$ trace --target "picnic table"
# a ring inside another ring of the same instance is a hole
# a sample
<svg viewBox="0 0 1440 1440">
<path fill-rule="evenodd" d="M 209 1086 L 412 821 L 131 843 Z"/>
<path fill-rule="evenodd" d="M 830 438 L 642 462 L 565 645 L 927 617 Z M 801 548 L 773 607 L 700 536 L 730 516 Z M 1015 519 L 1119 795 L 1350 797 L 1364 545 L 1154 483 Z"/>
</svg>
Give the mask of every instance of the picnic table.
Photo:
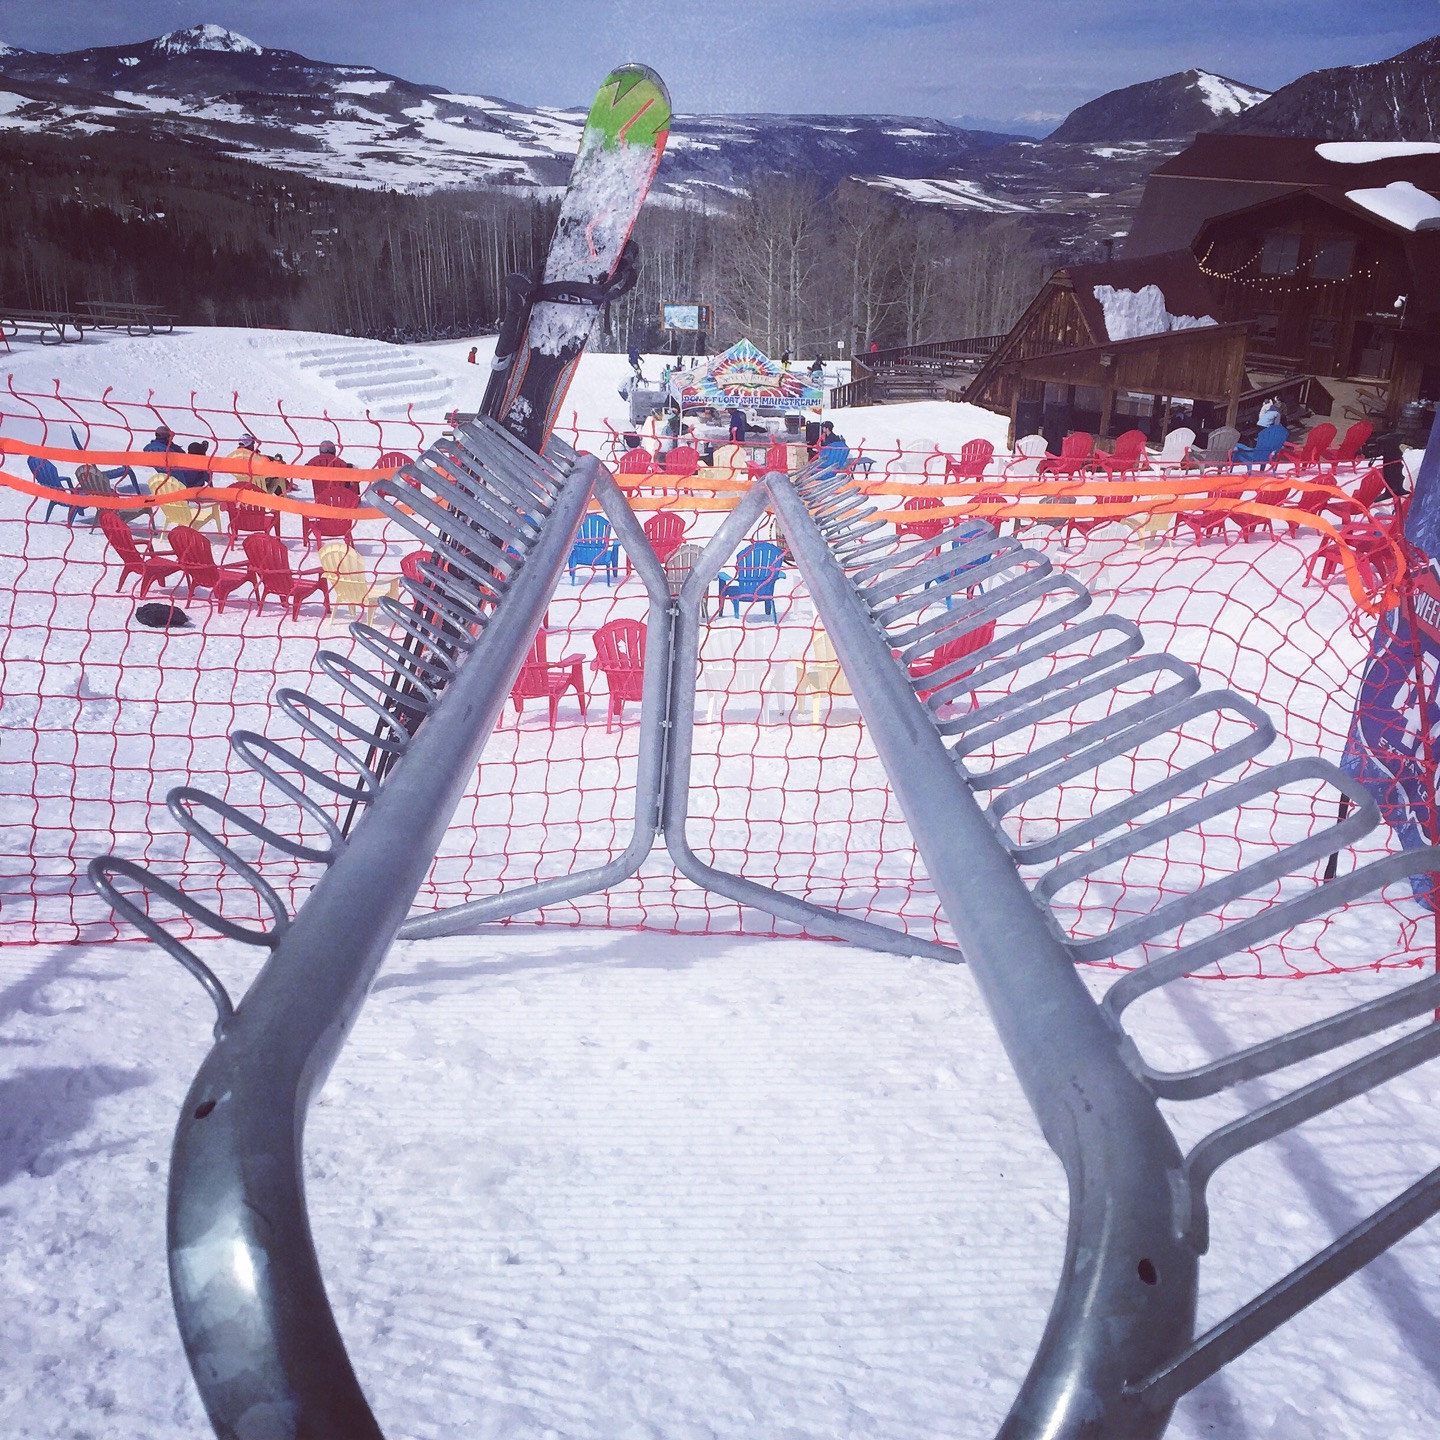
<svg viewBox="0 0 1440 1440">
<path fill-rule="evenodd" d="M 69 312 L 45 310 L 31 310 L 6 307 L 0 310 L 0 334 L 8 341 L 18 335 L 20 329 L 37 329 L 42 344 L 63 344 L 72 338 L 65 332 L 72 327 L 75 331 L 74 340 L 83 340 L 84 327 L 82 320 Z"/>
<path fill-rule="evenodd" d="M 124 329 L 130 336 L 173 332 L 176 317 L 159 305 L 134 303 L 85 300 L 77 306 L 85 323 L 92 329 Z"/>
</svg>

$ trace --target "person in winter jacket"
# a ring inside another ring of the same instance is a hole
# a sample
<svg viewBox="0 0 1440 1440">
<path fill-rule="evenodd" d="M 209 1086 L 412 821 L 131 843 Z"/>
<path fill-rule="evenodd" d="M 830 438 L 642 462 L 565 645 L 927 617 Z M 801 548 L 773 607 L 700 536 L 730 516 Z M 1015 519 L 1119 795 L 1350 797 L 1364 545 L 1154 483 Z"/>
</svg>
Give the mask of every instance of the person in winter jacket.
<svg viewBox="0 0 1440 1440">
<path fill-rule="evenodd" d="M 334 442 L 327 440 L 319 444 L 317 454 L 305 462 L 307 466 L 313 466 L 347 468 L 354 468 L 338 456 L 337 448 Z"/>
<path fill-rule="evenodd" d="M 833 422 L 825 421 L 821 426 L 819 441 L 819 448 L 816 458 L 820 468 L 817 472 L 817 478 L 830 477 L 840 472 L 850 461 L 851 453 L 845 438 L 835 431 Z"/>
<path fill-rule="evenodd" d="M 203 488 L 211 484 L 211 478 L 208 470 L 185 467 L 174 469 L 174 475 L 186 488 Z M 187 454 L 195 456 L 204 456 L 208 453 L 209 441 L 200 440 L 191 442 L 187 447 Z"/>
<path fill-rule="evenodd" d="M 154 438 L 141 447 L 144 453 L 157 453 L 167 456 L 181 452 L 175 447 L 173 433 L 169 427 L 162 424 L 155 429 Z M 170 475 L 174 472 L 167 463 L 154 471 L 156 475 Z"/>
</svg>

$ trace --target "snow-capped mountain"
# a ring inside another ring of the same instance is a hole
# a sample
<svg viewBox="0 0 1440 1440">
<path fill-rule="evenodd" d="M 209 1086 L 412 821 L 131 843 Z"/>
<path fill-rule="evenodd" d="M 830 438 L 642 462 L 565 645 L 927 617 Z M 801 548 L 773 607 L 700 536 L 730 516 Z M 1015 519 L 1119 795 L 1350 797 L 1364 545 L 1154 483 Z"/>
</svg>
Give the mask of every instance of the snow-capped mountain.
<svg viewBox="0 0 1440 1440">
<path fill-rule="evenodd" d="M 1226 116 L 1240 113 L 1264 99 L 1267 92 L 1205 71 L 1192 70 L 1107 93 L 1073 111 L 1057 130 L 1043 140 L 1020 140 L 967 155 L 948 172 L 915 179 L 882 174 L 865 180 L 905 201 L 960 211 L 1032 215 L 1056 252 L 1083 255 L 1108 238 L 1123 236 L 1151 169 L 1183 150 L 1198 131 L 1213 129 Z"/>
<path fill-rule="evenodd" d="M 165 34 L 152 42 L 156 50 L 173 55 L 204 51 L 256 54 L 264 54 L 264 48 L 255 42 L 222 27 L 206 23 Z"/>
<path fill-rule="evenodd" d="M 1440 141 L 1440 39 L 1438 35 L 1382 62 L 1314 71 L 1279 89 L 1266 101 L 1223 125 L 1224 129 L 1257 134 L 1300 135 L 1335 141 L 1364 140 Z"/>
<path fill-rule="evenodd" d="M 1059 143 L 1101 143 L 1183 137 L 1188 141 L 1199 131 L 1215 128 L 1222 120 L 1239 115 L 1268 98 L 1269 92 L 1202 70 L 1194 69 L 1112 91 L 1074 110 L 1047 139 Z"/>
<path fill-rule="evenodd" d="M 200 25 L 136 44 L 57 54 L 0 52 L 0 128 L 65 137 L 106 132 L 183 140 L 264 164 L 350 185 L 420 191 L 475 185 L 555 186 L 565 183 L 585 117 L 580 109 L 522 106 L 491 97 L 457 94 L 362 66 L 336 65 L 268 47 L 215 25 Z M 659 188 L 674 195 L 733 192 L 761 173 L 808 174 L 824 188 L 853 172 L 919 177 L 940 171 L 1011 137 L 964 130 L 938 121 L 895 116 L 679 117 L 674 125 Z"/>
</svg>

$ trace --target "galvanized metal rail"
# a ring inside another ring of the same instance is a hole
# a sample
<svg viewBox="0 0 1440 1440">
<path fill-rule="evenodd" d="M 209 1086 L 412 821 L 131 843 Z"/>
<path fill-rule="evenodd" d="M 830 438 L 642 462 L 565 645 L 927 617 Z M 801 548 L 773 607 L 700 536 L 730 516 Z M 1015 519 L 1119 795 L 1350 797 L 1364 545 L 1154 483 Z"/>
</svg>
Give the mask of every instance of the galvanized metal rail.
<svg viewBox="0 0 1440 1440">
<path fill-rule="evenodd" d="M 234 749 L 320 826 L 324 843 L 304 844 L 189 786 L 171 794 L 171 810 L 185 828 L 255 889 L 273 919 L 268 929 L 239 925 L 123 858 L 103 857 L 89 867 L 93 882 L 117 909 L 200 977 L 217 1006 L 216 1041 L 190 1088 L 175 1137 L 170 1178 L 169 1247 L 172 1290 L 184 1345 L 211 1423 L 224 1440 L 304 1436 L 319 1440 L 379 1440 L 380 1432 L 351 1367 L 325 1293 L 305 1208 L 301 1157 L 306 1113 L 347 1036 L 465 790 L 560 576 L 600 468 L 592 458 L 556 467 L 523 450 L 490 422 L 481 421 L 449 445 L 372 487 L 367 498 L 430 547 L 422 581 L 408 585 L 415 604 L 388 603 L 385 615 L 419 643 L 410 651 L 367 624 L 349 627 L 362 648 L 405 677 L 403 686 L 387 682 L 338 652 L 321 652 L 320 668 L 380 717 L 379 751 L 397 758 L 386 781 L 362 757 L 374 736 L 322 702 L 293 691 L 277 696 L 282 709 L 356 777 L 338 782 L 301 750 L 246 732 L 233 736 Z M 265 947 L 272 952 L 237 1006 L 209 967 L 147 914 L 147 891 L 223 935 Z M 256 868 L 195 818 L 202 809 L 282 854 L 324 865 L 326 870 L 293 918 Z M 367 807 L 348 838 L 330 809 L 351 799 Z"/>
<path fill-rule="evenodd" d="M 1440 850 L 1406 851 L 1327 882 L 1294 883 L 1379 823 L 1370 795 L 1328 762 L 1298 759 L 1256 771 L 1252 763 L 1275 733 L 1264 713 L 1233 691 L 1206 692 L 1195 669 L 1167 654 L 1143 655 L 1139 630 L 1115 617 L 1079 618 L 1092 602 L 1082 585 L 1053 571 L 1044 555 L 974 526 L 906 545 L 887 535 L 849 479 L 812 474 L 766 480 L 786 537 L 826 625 L 938 894 L 1040 1126 L 1070 1179 L 1070 1226 L 1062 1277 L 1043 1339 L 999 1440 L 1142 1440 L 1162 1434 L 1176 1399 L 1440 1209 L 1439 1169 L 1200 1338 L 1193 1337 L 1198 1264 L 1208 1245 L 1207 1181 L 1227 1159 L 1440 1054 L 1440 1023 L 1428 1023 L 1214 1132 L 1184 1155 L 1159 1111 L 1158 1100 L 1195 1098 L 1339 1049 L 1434 1012 L 1440 983 L 1433 975 L 1384 998 L 1188 1071 L 1168 1073 L 1149 1065 L 1122 1026 L 1123 1011 L 1139 997 L 1382 886 L 1440 869 Z M 1351 814 L 1095 936 L 1071 937 L 1052 905 L 1063 887 L 1294 783 L 1321 784 L 1350 800 Z M 1236 740 L 1029 843 L 1006 831 L 1005 819 L 1026 802 L 1205 716 L 1227 716 Z M 1097 1004 L 1075 970 L 1077 960 L 1106 958 L 1167 935 L 1203 915 L 1219 927 L 1129 973 Z M 917 680 L 908 668 L 943 644 L 996 621 L 994 639 Z M 1050 729 L 1004 760 L 982 758 L 994 742 L 1042 724 Z M 1244 896 L 1264 907 L 1229 925 L 1216 912 Z M 1048 866 L 1033 887 L 1020 877 L 1025 866 Z M 1272 887 L 1284 877 L 1298 893 L 1276 900 Z M 1001 684 L 1001 698 L 974 702 Z"/>
</svg>

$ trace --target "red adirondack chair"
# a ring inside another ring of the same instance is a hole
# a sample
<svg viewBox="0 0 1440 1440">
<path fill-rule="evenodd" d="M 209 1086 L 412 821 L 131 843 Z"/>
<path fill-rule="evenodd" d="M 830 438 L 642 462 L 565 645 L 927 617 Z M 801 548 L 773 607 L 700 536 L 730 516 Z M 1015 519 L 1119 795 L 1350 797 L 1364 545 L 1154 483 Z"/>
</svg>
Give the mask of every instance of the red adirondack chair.
<svg viewBox="0 0 1440 1440">
<path fill-rule="evenodd" d="M 245 535 L 266 534 L 280 538 L 280 513 L 273 509 L 247 502 L 243 497 L 248 494 L 262 495 L 266 492 L 248 481 L 241 481 L 226 488 L 225 495 L 238 497 L 233 499 L 225 499 L 220 502 L 226 518 L 227 532 L 224 550 L 227 552 L 236 539 Z"/>
<path fill-rule="evenodd" d="M 1115 513 L 1088 516 L 1084 514 L 1085 506 L 1077 504 L 1074 509 L 1082 513 L 1066 520 L 1062 544 L 1068 545 L 1073 532 L 1078 531 L 1087 538 L 1094 530 L 1104 525 L 1115 523 L 1123 518 Z M 1095 496 L 1093 501 L 1098 504 L 1112 505 L 1128 503 L 1134 499 L 1130 493 L 1118 494 Z"/>
<path fill-rule="evenodd" d="M 748 477 L 753 481 L 761 479 L 773 471 L 788 473 L 789 465 L 789 454 L 787 445 L 783 443 L 774 443 L 768 446 L 763 461 L 759 463 L 752 462 L 747 465 Z"/>
<path fill-rule="evenodd" d="M 342 539 L 353 546 L 353 531 L 356 521 L 352 519 L 304 514 L 302 518 L 302 542 L 307 548 L 312 539 L 321 543 L 333 539 Z M 315 503 L 337 508 L 358 509 L 360 505 L 359 486 L 353 482 L 316 480 L 313 485 Z"/>
<path fill-rule="evenodd" d="M 1241 540 L 1247 542 L 1262 531 L 1274 535 L 1273 523 L 1271 517 L 1235 512 L 1230 517 L 1241 531 Z M 1256 504 L 1274 507 L 1286 506 L 1292 488 L 1286 485 L 1258 490 L 1254 498 Z"/>
<path fill-rule="evenodd" d="M 950 455 L 946 457 L 944 480 L 981 480 L 992 462 L 995 448 L 991 441 L 976 438 L 966 442 L 961 447 L 958 456 Z"/>
<path fill-rule="evenodd" d="M 1331 467 L 1332 473 L 1337 471 L 1340 465 L 1347 465 L 1358 471 L 1362 458 L 1360 452 L 1373 433 L 1373 423 L 1362 420 L 1354 423 L 1347 429 L 1339 445 L 1328 449 L 1321 459 Z"/>
<path fill-rule="evenodd" d="M 410 463 L 414 457 L 397 450 L 389 450 L 382 453 L 376 458 L 373 468 L 382 470 L 389 469 L 396 469 Z"/>
<path fill-rule="evenodd" d="M 1315 426 L 1307 432 L 1301 445 L 1288 444 L 1280 449 L 1279 460 L 1293 462 L 1293 473 L 1297 475 L 1320 470 L 1324 456 L 1334 440 L 1337 427 L 1327 422 Z"/>
<path fill-rule="evenodd" d="M 1104 470 L 1109 479 L 1124 474 L 1134 475 L 1146 458 L 1146 434 L 1141 430 L 1133 429 L 1118 436 L 1111 452 L 1095 451 L 1092 458 L 1096 467 Z"/>
<path fill-rule="evenodd" d="M 623 724 L 623 705 L 627 700 L 640 701 L 642 697 L 647 630 L 643 623 L 634 619 L 623 618 L 607 622 L 598 628 L 594 635 L 596 654 L 590 669 L 604 672 L 609 690 L 609 704 L 607 712 L 607 734 L 611 732 L 612 722 L 618 720 Z"/>
<path fill-rule="evenodd" d="M 649 452 L 642 447 L 625 450 L 615 465 L 615 474 L 623 476 L 640 476 L 652 474 L 655 469 L 654 461 Z"/>
<path fill-rule="evenodd" d="M 643 529 L 662 565 L 685 539 L 685 522 L 679 514 L 671 511 L 658 511 L 644 522 Z"/>
<path fill-rule="evenodd" d="M 196 589 L 208 589 L 218 611 L 223 611 L 226 598 L 242 585 L 255 583 L 249 569 L 246 565 L 221 565 L 214 561 L 211 538 L 196 528 L 188 525 L 171 526 L 168 538 L 184 576 L 187 588 L 186 599 L 193 599 Z"/>
<path fill-rule="evenodd" d="M 511 692 L 511 699 L 517 714 L 517 724 L 525 699 L 540 698 L 548 700 L 550 727 L 555 728 L 560 697 L 567 691 L 573 689 L 577 696 L 582 716 L 586 715 L 587 699 L 583 681 L 584 656 L 576 652 L 553 662 L 547 659 L 547 638 L 550 632 L 542 627 L 537 633 L 526 659 L 523 663 Z"/>
<path fill-rule="evenodd" d="M 911 664 L 908 669 L 913 680 L 920 681 L 991 643 L 994 638 L 995 623 L 992 619 L 943 643 Z M 972 674 L 974 666 L 936 685 L 923 688 L 916 686 L 917 697 L 923 701 L 956 680 Z M 971 700 L 972 709 L 977 702 L 972 693 Z"/>
<path fill-rule="evenodd" d="M 1395 572 L 1396 564 L 1395 548 L 1386 527 L 1370 521 L 1348 521 L 1339 526 L 1339 538 L 1325 536 L 1306 564 L 1304 584 L 1316 583 L 1316 570 L 1320 570 L 1319 583 L 1324 585 L 1343 568 L 1340 550 L 1342 541 L 1354 556 L 1362 585 L 1368 593 L 1373 594 L 1381 590 Z"/>
<path fill-rule="evenodd" d="M 1207 497 L 1198 496 L 1194 497 L 1199 509 L 1178 512 L 1175 517 L 1175 527 L 1177 532 L 1181 526 L 1189 527 L 1197 544 L 1212 535 L 1219 535 L 1223 540 L 1226 523 L 1241 523 L 1232 510 L 1203 505 L 1206 498 L 1212 500 L 1234 498 L 1234 491 L 1219 491 Z"/>
<path fill-rule="evenodd" d="M 1041 459 L 1036 474 L 1051 474 L 1069 477 L 1092 469 L 1093 436 L 1086 432 L 1072 432 L 1064 437 L 1060 455 L 1047 455 Z"/>
<path fill-rule="evenodd" d="M 677 444 L 663 456 L 663 470 L 668 475 L 682 477 L 690 477 L 695 475 L 699 468 L 699 452 L 694 446 Z"/>
<path fill-rule="evenodd" d="M 326 614 L 330 614 L 331 602 L 328 582 L 322 571 L 315 567 L 291 571 L 287 548 L 278 537 L 267 534 L 253 534 L 243 543 L 251 578 L 257 592 L 257 613 L 263 609 L 265 597 L 273 593 L 281 601 L 282 613 L 287 599 L 291 604 L 292 618 L 297 618 L 301 600 L 312 594 L 319 594 Z"/>
<path fill-rule="evenodd" d="M 180 565 L 173 557 L 157 554 L 150 541 L 138 541 L 124 520 L 111 510 L 100 509 L 98 513 L 99 524 L 108 542 L 123 563 L 116 590 L 122 589 L 126 576 L 132 574 L 139 578 L 139 595 L 143 597 L 151 585 L 163 581 L 180 570 Z"/>
<path fill-rule="evenodd" d="M 946 524 L 945 520 L 917 520 L 897 523 L 895 527 L 897 537 L 909 533 L 920 539 L 933 539 L 942 532 Z M 936 496 L 912 496 L 904 500 L 902 509 L 910 512 L 939 508 L 944 504 L 943 498 Z"/>
</svg>

